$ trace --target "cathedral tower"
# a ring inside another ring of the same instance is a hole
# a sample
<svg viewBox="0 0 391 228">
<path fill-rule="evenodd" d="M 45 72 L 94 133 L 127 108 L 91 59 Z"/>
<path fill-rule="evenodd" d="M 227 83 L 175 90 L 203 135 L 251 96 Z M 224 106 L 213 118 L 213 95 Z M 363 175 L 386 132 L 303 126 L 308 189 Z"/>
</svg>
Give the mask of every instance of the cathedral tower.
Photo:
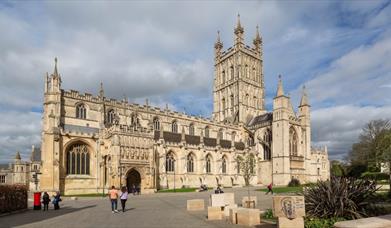
<svg viewBox="0 0 391 228">
<path fill-rule="evenodd" d="M 220 40 L 220 36 L 219 31 L 215 47 L 215 73 L 213 94 L 214 100 L 213 119 L 216 121 L 228 121 L 232 123 L 247 123 L 254 117 L 265 112 L 264 107 L 264 80 L 263 75 L 262 44 L 262 40 L 257 27 L 256 35 L 253 43 L 253 47 L 246 46 L 244 43 L 244 30 L 241 25 L 239 15 L 238 16 L 237 24 L 234 30 L 234 46 L 222 52 L 223 44 Z"/>
</svg>

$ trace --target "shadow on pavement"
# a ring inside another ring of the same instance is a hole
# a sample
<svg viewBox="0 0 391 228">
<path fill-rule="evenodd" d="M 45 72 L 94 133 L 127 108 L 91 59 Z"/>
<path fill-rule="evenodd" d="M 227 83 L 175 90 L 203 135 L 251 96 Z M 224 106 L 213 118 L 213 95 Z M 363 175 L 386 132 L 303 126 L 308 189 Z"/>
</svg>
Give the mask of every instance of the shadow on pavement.
<svg viewBox="0 0 391 228">
<path fill-rule="evenodd" d="M 14 214 L 12 214 L 8 216 L 0 217 L 0 227 L 12 227 L 31 224 L 32 223 L 38 222 L 67 214 L 72 213 L 86 209 L 96 207 L 96 205 L 91 205 L 87 206 L 78 208 L 74 208 L 67 206 L 60 208 L 60 210 L 56 210 L 50 209 L 49 211 L 37 210 L 29 210 L 25 212 Z"/>
</svg>

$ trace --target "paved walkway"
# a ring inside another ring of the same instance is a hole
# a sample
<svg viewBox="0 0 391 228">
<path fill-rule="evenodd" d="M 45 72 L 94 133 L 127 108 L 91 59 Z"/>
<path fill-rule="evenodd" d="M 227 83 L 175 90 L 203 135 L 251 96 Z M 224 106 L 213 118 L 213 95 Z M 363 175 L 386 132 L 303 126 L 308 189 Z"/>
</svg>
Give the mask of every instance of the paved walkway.
<svg viewBox="0 0 391 228">
<path fill-rule="evenodd" d="M 118 213 L 112 214 L 108 198 L 80 198 L 76 201 L 65 198 L 62 202 L 61 209 L 57 211 L 51 210 L 46 212 L 30 210 L 22 213 L 0 217 L 0 227 L 48 227 L 52 228 L 67 227 L 149 227 L 201 227 L 205 228 L 220 227 L 241 227 L 243 226 L 229 224 L 228 221 L 206 221 L 207 210 L 200 212 L 192 212 L 190 213 L 186 211 L 186 200 L 198 198 L 205 199 L 206 205 L 208 202 L 208 197 L 213 192 L 209 192 L 195 193 L 162 193 L 147 195 L 131 196 L 127 203 L 127 211 Z M 251 195 L 256 195 L 258 199 L 258 207 L 262 209 L 271 208 L 272 201 L 270 196 L 258 191 L 251 191 Z M 224 189 L 225 192 L 235 192 L 235 200 L 237 203 L 241 202 L 241 197 L 247 195 L 247 189 Z M 258 226 L 263 228 L 274 227 L 266 224 Z"/>
</svg>

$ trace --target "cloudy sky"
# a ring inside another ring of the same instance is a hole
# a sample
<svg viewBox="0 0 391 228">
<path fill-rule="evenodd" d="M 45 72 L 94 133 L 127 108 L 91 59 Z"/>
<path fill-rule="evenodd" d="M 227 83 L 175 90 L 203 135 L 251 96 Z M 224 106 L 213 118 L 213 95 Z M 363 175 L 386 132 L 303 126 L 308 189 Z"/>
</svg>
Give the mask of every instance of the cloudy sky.
<svg viewBox="0 0 391 228">
<path fill-rule="evenodd" d="M 171 1 L 125 2 L 83 1 L 19 2 L 0 1 L 0 163 L 9 162 L 18 149 L 24 158 L 28 158 L 32 143 L 40 146 L 41 117 L 43 97 L 44 74 L 53 72 L 54 56 L 59 58 L 58 68 L 63 80 L 62 88 L 97 94 L 101 80 L 107 96 L 120 99 L 126 96 L 134 102 L 143 103 L 147 97 L 156 106 L 164 106 L 167 102 L 172 109 L 196 115 L 210 116 L 212 111 L 213 48 L 216 37 L 216 30 L 220 30 L 225 49 L 233 44 L 233 30 L 239 12 L 245 31 L 246 42 L 250 44 L 255 35 L 255 27 L 259 24 L 264 43 L 264 63 L 267 106 L 270 111 L 272 99 L 275 94 L 278 74 L 282 74 L 285 91 L 291 95 L 294 107 L 298 105 L 302 85 L 306 85 L 312 107 L 312 137 L 314 146 L 328 145 L 331 159 L 343 159 L 357 137 L 363 124 L 373 119 L 391 118 L 391 1 L 278 1 L 198 1 L 190 2 Z"/>
</svg>

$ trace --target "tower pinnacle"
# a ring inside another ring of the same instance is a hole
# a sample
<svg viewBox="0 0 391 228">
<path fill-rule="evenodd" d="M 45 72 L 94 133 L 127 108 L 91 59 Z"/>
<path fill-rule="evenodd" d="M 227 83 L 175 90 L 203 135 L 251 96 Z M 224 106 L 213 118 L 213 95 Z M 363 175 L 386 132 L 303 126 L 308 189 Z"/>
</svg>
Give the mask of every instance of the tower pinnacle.
<svg viewBox="0 0 391 228">
<path fill-rule="evenodd" d="M 284 96 L 283 84 L 282 83 L 281 75 L 277 76 L 279 77 L 279 79 L 277 91 L 276 97 L 283 96 Z"/>
<path fill-rule="evenodd" d="M 220 32 L 218 29 L 217 34 L 217 38 L 215 44 L 215 49 L 220 50 L 222 49 L 223 45 L 223 44 L 220 39 Z"/>
<path fill-rule="evenodd" d="M 237 19 L 237 25 L 235 29 L 235 33 L 236 35 L 241 34 L 243 34 L 244 30 L 242 26 L 241 25 L 240 18 L 240 14 L 238 14 Z"/>
<path fill-rule="evenodd" d="M 58 75 L 57 66 L 57 57 L 55 57 L 54 61 L 55 59 L 55 64 L 54 71 L 53 75 L 57 76 Z"/>
<path fill-rule="evenodd" d="M 300 106 L 309 106 L 308 98 L 306 92 L 306 88 L 304 84 L 302 91 L 302 96 L 300 104 Z"/>
</svg>

